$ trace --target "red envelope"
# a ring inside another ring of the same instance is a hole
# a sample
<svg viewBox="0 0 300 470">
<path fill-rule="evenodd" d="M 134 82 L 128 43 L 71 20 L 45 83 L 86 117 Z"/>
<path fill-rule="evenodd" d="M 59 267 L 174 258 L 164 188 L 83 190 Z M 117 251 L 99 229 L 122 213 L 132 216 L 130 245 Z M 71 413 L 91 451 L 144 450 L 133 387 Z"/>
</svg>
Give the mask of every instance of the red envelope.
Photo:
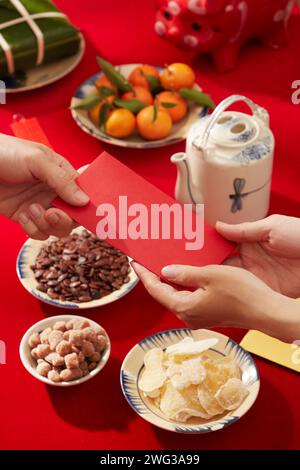
<svg viewBox="0 0 300 470">
<path fill-rule="evenodd" d="M 48 139 L 37 118 L 32 118 L 26 119 L 21 117 L 20 119 L 16 120 L 11 123 L 11 128 L 16 136 L 26 140 L 30 140 L 46 145 L 51 148 L 51 145 Z"/>
<path fill-rule="evenodd" d="M 151 209 L 154 204 L 166 204 L 170 206 L 177 202 L 141 177 L 104 151 L 77 179 L 77 183 L 90 198 L 89 204 L 81 208 L 74 207 L 57 198 L 53 201 L 53 205 L 63 210 L 71 216 L 75 221 L 95 234 L 97 225 L 102 218 L 97 213 L 97 207 L 104 203 L 116 208 L 117 220 L 111 222 L 110 230 L 116 232 L 117 238 L 112 237 L 106 238 L 107 241 L 159 276 L 163 267 L 170 264 L 182 264 L 198 266 L 213 264 L 219 264 L 233 252 L 233 245 L 221 237 L 214 228 L 205 223 L 204 230 L 204 245 L 202 249 L 193 250 L 187 249 L 187 244 L 191 241 L 186 238 L 178 239 L 174 237 L 167 239 L 152 239 L 150 231 L 151 219 Z M 134 204 L 142 204 L 148 214 L 148 232 L 151 238 L 145 239 L 133 239 L 127 236 L 127 240 L 118 238 L 126 235 L 124 228 L 128 228 L 134 217 L 127 214 L 126 210 L 118 211 L 120 203 L 119 196 L 123 196 L 122 200 L 126 199 L 128 209 Z M 195 227 L 199 214 L 192 212 L 193 227 Z M 125 221 L 125 225 L 119 221 L 119 214 Z M 171 236 L 174 235 L 171 229 Z"/>
</svg>

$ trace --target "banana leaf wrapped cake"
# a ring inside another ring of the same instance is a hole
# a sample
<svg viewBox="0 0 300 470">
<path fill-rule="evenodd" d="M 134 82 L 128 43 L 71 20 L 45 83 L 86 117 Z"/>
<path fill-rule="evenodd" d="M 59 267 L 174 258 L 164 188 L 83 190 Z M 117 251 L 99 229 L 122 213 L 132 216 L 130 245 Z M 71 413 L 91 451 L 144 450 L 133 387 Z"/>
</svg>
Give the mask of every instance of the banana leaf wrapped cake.
<svg viewBox="0 0 300 470">
<path fill-rule="evenodd" d="M 65 15 L 49 0 L 0 0 L 0 79 L 9 76 L 13 76 L 18 72 L 23 72 L 30 68 L 66 57 L 74 54 L 78 51 L 81 39 L 79 31 L 73 26 Z"/>
</svg>

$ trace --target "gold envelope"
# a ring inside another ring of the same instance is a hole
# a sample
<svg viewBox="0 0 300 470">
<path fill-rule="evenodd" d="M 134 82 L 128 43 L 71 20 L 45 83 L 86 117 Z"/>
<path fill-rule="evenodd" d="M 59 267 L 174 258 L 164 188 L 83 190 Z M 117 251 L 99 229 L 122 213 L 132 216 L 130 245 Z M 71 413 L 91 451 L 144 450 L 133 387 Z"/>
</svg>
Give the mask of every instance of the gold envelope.
<svg viewBox="0 0 300 470">
<path fill-rule="evenodd" d="M 243 348 L 249 352 L 257 355 L 291 369 L 300 373 L 300 347 L 295 344 L 290 344 L 284 343 L 261 332 L 250 330 L 243 338 L 240 344 Z"/>
</svg>

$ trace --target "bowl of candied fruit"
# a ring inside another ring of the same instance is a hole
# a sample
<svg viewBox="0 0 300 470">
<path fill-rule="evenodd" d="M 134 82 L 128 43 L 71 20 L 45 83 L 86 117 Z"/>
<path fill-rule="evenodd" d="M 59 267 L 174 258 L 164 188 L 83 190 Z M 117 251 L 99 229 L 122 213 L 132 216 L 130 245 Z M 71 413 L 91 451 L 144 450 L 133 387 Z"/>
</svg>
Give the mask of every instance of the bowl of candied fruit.
<svg viewBox="0 0 300 470">
<path fill-rule="evenodd" d="M 47 318 L 35 323 L 24 335 L 20 344 L 20 358 L 25 368 L 32 376 L 48 385 L 63 387 L 77 385 L 91 379 L 101 371 L 109 359 L 111 346 L 108 335 L 102 326 L 88 318 L 72 315 L 61 315 Z"/>
<path fill-rule="evenodd" d="M 233 424 L 245 415 L 254 404 L 258 395 L 260 386 L 259 374 L 254 361 L 249 353 L 227 336 L 212 330 L 179 328 L 160 332 L 143 339 L 130 350 L 122 364 L 120 377 L 122 390 L 128 402 L 137 414 L 152 424 L 166 430 L 179 433 L 198 434 L 214 432 Z"/>
</svg>

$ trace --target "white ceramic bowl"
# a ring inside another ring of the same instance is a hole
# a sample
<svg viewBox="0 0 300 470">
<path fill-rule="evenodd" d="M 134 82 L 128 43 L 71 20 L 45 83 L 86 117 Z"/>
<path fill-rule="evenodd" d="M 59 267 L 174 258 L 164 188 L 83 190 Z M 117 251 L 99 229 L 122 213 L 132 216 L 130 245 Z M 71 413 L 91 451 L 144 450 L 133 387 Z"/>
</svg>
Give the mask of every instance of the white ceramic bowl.
<svg viewBox="0 0 300 470">
<path fill-rule="evenodd" d="M 60 387 L 69 387 L 83 383 L 95 377 L 103 368 L 106 364 L 110 356 L 111 348 L 109 337 L 106 332 L 108 340 L 108 347 L 104 352 L 100 361 L 96 368 L 87 375 L 79 379 L 68 382 L 62 382 L 56 383 L 38 374 L 36 370 L 37 362 L 31 355 L 31 350 L 28 344 L 28 340 L 33 333 L 40 332 L 46 328 L 52 326 L 57 321 L 84 320 L 88 320 L 92 328 L 99 329 L 100 325 L 92 320 L 91 319 L 75 315 L 59 315 L 46 318 L 36 323 L 27 330 L 21 341 L 19 351 L 21 360 L 25 368 L 32 376 L 48 385 Z"/>
<path fill-rule="evenodd" d="M 120 288 L 99 299 L 93 300 L 87 302 L 77 303 L 69 301 L 62 301 L 58 299 L 52 299 L 45 293 L 37 290 L 38 281 L 35 278 L 30 266 L 34 264 L 37 257 L 42 247 L 56 238 L 51 236 L 48 240 L 44 241 L 29 239 L 24 243 L 17 257 L 16 267 L 17 275 L 24 288 L 35 297 L 44 302 L 61 308 L 70 309 L 83 309 L 99 307 L 113 302 L 126 295 L 135 287 L 139 280 L 132 267 L 130 267 L 129 276 L 129 281 L 121 286 Z M 85 228 L 81 227 L 78 227 L 72 231 L 79 234 Z"/>
<path fill-rule="evenodd" d="M 128 402 L 135 412 L 147 421 L 156 426 L 166 430 L 179 433 L 196 434 L 208 433 L 222 429 L 236 422 L 251 408 L 255 401 L 259 392 L 260 384 L 259 374 L 254 361 L 249 353 L 228 337 L 214 331 L 201 329 L 196 331 L 182 328 L 160 332 L 146 338 L 133 347 L 124 360 L 121 369 L 121 388 Z M 150 349 L 157 348 L 165 349 L 169 346 L 179 342 L 187 337 L 191 337 L 197 340 L 202 340 L 210 338 L 214 338 L 218 339 L 218 343 L 209 350 L 211 354 L 221 357 L 230 356 L 239 367 L 242 373 L 242 380 L 249 392 L 249 394 L 240 406 L 236 409 L 215 417 L 210 420 L 205 420 L 198 418 L 193 418 L 193 420 L 183 423 L 168 419 L 154 403 L 149 398 L 145 398 L 141 392 L 138 385 L 141 374 L 144 368 L 144 356 Z"/>
</svg>

